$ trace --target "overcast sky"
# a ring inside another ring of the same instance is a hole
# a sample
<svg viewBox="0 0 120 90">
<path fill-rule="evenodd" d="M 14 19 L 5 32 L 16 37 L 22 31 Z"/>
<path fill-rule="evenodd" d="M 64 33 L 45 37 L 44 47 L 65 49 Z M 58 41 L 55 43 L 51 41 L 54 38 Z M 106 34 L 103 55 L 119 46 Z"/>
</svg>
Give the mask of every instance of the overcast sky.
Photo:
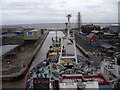
<svg viewBox="0 0 120 90">
<path fill-rule="evenodd" d="M 62 23 L 66 22 L 66 15 L 70 13 L 72 14 L 71 22 L 77 22 L 77 16 L 78 12 L 82 12 L 81 13 L 82 22 L 103 22 L 110 22 L 116 23 L 118 20 L 118 1 L 120 0 L 2 0 L 2 8 L 0 9 L 0 13 L 2 13 L 3 24 L 16 24 L 29 23 L 27 24 L 34 23 Z"/>
</svg>

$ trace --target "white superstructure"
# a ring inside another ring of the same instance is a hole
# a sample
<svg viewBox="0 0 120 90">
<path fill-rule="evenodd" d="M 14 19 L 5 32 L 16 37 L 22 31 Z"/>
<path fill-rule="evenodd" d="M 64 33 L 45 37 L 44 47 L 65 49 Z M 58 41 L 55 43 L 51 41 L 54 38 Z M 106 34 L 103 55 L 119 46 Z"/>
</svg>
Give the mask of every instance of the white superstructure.
<svg viewBox="0 0 120 90">
<path fill-rule="evenodd" d="M 57 63 L 60 63 L 63 58 L 65 59 L 69 58 L 70 60 L 71 58 L 75 59 L 75 62 L 78 63 L 77 60 L 76 47 L 74 35 L 74 33 L 71 34 L 73 34 L 71 37 L 70 32 L 70 19 L 71 15 L 69 15 L 71 14 L 67 15 L 68 19 L 67 28 L 68 32 L 67 30 L 67 36 L 63 37 L 61 41 L 61 52 L 59 58 L 59 62 Z M 64 48 L 66 49 L 65 53 L 63 56 L 63 52 Z"/>
</svg>

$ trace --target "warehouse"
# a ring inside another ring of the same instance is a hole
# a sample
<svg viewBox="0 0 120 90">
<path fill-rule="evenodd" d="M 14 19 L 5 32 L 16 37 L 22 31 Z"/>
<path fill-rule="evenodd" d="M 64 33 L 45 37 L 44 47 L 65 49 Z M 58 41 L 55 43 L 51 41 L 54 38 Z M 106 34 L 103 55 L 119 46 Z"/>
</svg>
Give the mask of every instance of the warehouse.
<svg viewBox="0 0 120 90">
<path fill-rule="evenodd" d="M 39 30 L 33 29 L 35 30 L 26 31 L 28 30 L 24 31 L 24 41 L 31 41 L 29 40 L 34 41 L 38 40 L 38 38 L 39 38 L 41 34 L 41 30 Z"/>
<path fill-rule="evenodd" d="M 23 43 L 23 37 L 22 33 L 24 29 L 25 28 L 20 27 L 22 26 L 16 25 L 3 25 L 1 30 L 3 31 L 1 33 L 0 31 L 0 35 L 2 35 L 2 45 L 17 45 L 15 44 L 19 45 Z"/>
<path fill-rule="evenodd" d="M 1 34 L 5 36 L 9 36 L 18 34 L 24 30 L 25 29 L 18 25 L 4 25 L 3 24 L 2 28 L 1 32 L 2 30 Z"/>
</svg>

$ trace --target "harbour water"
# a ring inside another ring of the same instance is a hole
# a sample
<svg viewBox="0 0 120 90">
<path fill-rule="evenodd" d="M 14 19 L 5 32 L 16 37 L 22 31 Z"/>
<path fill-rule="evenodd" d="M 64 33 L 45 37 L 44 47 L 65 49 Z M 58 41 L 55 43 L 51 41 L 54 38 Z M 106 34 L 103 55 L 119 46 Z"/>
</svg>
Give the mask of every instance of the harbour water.
<svg viewBox="0 0 120 90">
<path fill-rule="evenodd" d="M 65 23 L 42 23 L 38 24 L 18 24 L 24 28 L 33 28 L 46 29 L 65 29 L 66 26 Z M 99 26 L 103 27 L 111 25 L 119 25 L 116 23 L 94 23 L 93 24 L 97 25 L 101 25 Z M 71 27 L 73 28 L 77 28 L 77 23 L 71 23 Z M 85 24 L 91 24 L 93 23 L 84 23 Z"/>
</svg>

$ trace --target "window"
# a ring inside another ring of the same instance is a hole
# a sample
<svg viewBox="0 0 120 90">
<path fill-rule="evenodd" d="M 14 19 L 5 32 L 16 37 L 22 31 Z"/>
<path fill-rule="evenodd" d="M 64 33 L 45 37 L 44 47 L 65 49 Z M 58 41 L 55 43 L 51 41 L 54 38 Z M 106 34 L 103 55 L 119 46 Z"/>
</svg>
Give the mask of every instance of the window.
<svg viewBox="0 0 120 90">
<path fill-rule="evenodd" d="M 8 31 L 8 33 L 12 33 L 12 29 L 8 29 L 7 33 Z"/>
<path fill-rule="evenodd" d="M 32 36 L 33 34 L 33 32 L 29 32 L 31 31 L 27 32 L 27 36 Z"/>
</svg>

